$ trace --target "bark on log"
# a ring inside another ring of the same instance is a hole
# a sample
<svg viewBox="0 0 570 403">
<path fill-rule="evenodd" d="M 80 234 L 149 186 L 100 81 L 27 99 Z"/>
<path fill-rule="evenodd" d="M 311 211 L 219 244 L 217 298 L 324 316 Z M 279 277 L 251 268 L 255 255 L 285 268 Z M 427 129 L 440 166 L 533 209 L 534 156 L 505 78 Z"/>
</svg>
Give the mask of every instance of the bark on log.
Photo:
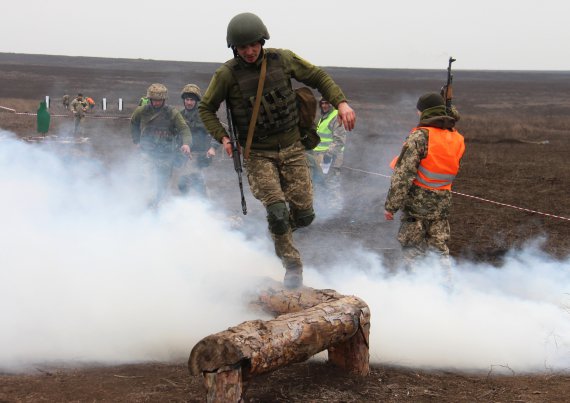
<svg viewBox="0 0 570 403">
<path fill-rule="evenodd" d="M 300 290 L 287 290 L 278 282 L 265 282 L 263 289 L 259 290 L 252 304 L 264 311 L 275 316 L 293 312 L 297 312 L 317 305 L 324 302 L 328 302 L 340 299 L 345 296 L 329 288 L 323 290 L 304 287 Z M 360 331 L 347 341 L 328 347 L 328 358 L 331 363 L 349 372 L 365 376 L 369 374 L 369 342 L 370 316 L 361 315 L 360 322 Z"/>
<path fill-rule="evenodd" d="M 243 402 L 244 386 L 242 376 L 242 370 L 240 366 L 236 368 L 225 368 L 216 372 L 204 374 L 204 381 L 207 391 L 206 402 Z"/>
<path fill-rule="evenodd" d="M 328 360 L 336 366 L 342 368 L 348 372 L 364 376 L 368 375 L 370 371 L 369 362 L 369 343 L 370 317 L 369 312 L 361 312 L 359 331 L 353 336 L 347 340 L 333 345 L 328 348 Z"/>
<path fill-rule="evenodd" d="M 251 297 L 251 305 L 264 311 L 275 317 L 284 314 L 298 312 L 315 306 L 322 303 L 335 301 L 345 296 L 331 289 L 315 289 L 308 287 L 304 287 L 299 290 L 289 290 L 284 288 L 282 284 L 276 281 L 270 282 L 266 281 L 263 285 L 264 287 Z"/>
<path fill-rule="evenodd" d="M 370 320 L 370 312 L 365 302 L 354 296 L 346 296 L 336 300 L 322 303 L 302 311 L 283 315 L 269 321 L 258 320 L 245 322 L 229 329 L 206 337 L 196 344 L 192 350 L 188 363 L 191 374 L 197 375 L 207 372 L 215 372 L 224 367 L 241 366 L 243 378 L 272 371 L 289 364 L 303 361 L 320 352 L 334 345 L 340 351 L 344 343 L 360 332 L 364 332 L 367 340 Z M 356 365 L 360 368 L 368 365 L 367 345 L 360 352 L 365 349 L 367 353 L 358 355 L 366 362 Z"/>
</svg>

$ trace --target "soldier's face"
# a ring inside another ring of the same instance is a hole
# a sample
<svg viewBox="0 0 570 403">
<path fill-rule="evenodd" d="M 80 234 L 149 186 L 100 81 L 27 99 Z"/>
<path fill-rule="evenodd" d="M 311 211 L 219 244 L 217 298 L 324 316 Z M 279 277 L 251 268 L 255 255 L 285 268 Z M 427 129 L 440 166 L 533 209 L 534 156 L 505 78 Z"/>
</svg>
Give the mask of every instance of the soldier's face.
<svg viewBox="0 0 570 403">
<path fill-rule="evenodd" d="M 196 105 L 196 101 L 194 98 L 190 97 L 186 97 L 185 99 L 184 97 L 184 106 L 185 108 L 191 110 L 192 108 L 193 110 Z"/>
<path fill-rule="evenodd" d="M 166 100 L 156 99 L 151 99 L 150 102 L 153 108 L 159 108 L 163 106 L 165 101 Z"/>
<path fill-rule="evenodd" d="M 237 50 L 238 54 L 245 62 L 250 63 L 255 63 L 259 57 L 261 52 L 262 46 L 260 42 L 256 42 L 247 45 L 237 46 Z"/>
</svg>

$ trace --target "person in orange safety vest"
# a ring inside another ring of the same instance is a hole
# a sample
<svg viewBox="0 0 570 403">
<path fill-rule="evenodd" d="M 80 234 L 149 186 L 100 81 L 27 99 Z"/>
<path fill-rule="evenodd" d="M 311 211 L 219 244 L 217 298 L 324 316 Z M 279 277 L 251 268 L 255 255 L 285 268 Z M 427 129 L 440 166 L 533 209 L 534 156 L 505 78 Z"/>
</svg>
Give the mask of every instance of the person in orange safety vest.
<svg viewBox="0 0 570 403">
<path fill-rule="evenodd" d="M 465 150 L 464 137 L 454 128 L 459 115 L 455 112 L 452 117 L 447 115 L 443 97 L 437 93 L 428 93 L 421 96 L 417 103 L 420 119 L 418 126 L 413 129 L 406 139 L 399 156 L 392 161 L 393 172 L 389 191 L 386 198 L 384 215 L 386 220 L 393 220 L 396 211 L 402 211 L 401 222 L 397 238 L 403 249 L 404 259 L 408 266 L 419 256 L 430 250 L 443 256 L 446 268 L 450 267 L 448 259 L 449 249 L 447 244 L 450 237 L 450 229 L 448 220 L 451 204 L 451 187 L 460 167 L 460 162 Z"/>
</svg>

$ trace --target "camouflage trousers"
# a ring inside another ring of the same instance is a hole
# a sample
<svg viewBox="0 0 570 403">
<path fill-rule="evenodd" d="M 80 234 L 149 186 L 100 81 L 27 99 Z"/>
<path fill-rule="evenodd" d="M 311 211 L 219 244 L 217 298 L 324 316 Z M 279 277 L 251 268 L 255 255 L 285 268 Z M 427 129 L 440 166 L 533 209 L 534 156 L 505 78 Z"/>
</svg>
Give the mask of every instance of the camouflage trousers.
<svg viewBox="0 0 570 403">
<path fill-rule="evenodd" d="M 322 167 L 324 153 L 307 152 L 307 158 L 311 171 L 314 188 L 316 209 L 323 214 L 319 215 L 325 219 L 341 210 L 343 206 L 343 198 L 341 188 L 341 177 L 342 153 L 338 154 L 331 163 L 327 173 L 324 173 Z M 337 166 L 337 156 L 340 156 L 340 165 Z"/>
<path fill-rule="evenodd" d="M 298 140 L 295 144 L 277 151 L 271 151 L 251 150 L 250 157 L 244 163 L 250 188 L 254 197 L 260 201 L 266 208 L 276 203 L 282 202 L 287 203 L 290 212 L 290 216 L 294 217 L 297 211 L 313 210 L 313 192 L 311 178 L 304 147 Z M 281 260 L 285 268 L 302 267 L 300 254 L 293 241 L 292 230 L 290 226 L 285 233 L 278 235 L 272 233 L 276 254 Z"/>
<path fill-rule="evenodd" d="M 155 153 L 142 151 L 141 156 L 141 174 L 144 185 L 146 199 L 150 207 L 156 207 L 163 199 L 167 194 L 174 181 L 181 194 L 182 193 L 181 184 L 184 177 L 190 177 L 198 172 L 197 164 L 191 159 L 179 152 L 167 153 Z"/>
<path fill-rule="evenodd" d="M 403 248 L 404 255 L 404 259 L 409 262 L 431 250 L 443 256 L 449 256 L 449 250 L 447 243 L 450 237 L 450 227 L 447 218 L 425 219 L 415 217 L 404 211 L 401 218 L 401 223 L 397 238 Z"/>
<path fill-rule="evenodd" d="M 82 124 L 84 119 L 84 115 L 79 115 L 79 114 L 74 116 L 74 136 L 80 136 L 82 133 Z"/>
<path fill-rule="evenodd" d="M 203 197 L 208 197 L 208 192 L 205 179 L 204 171 L 210 163 L 211 159 L 205 157 L 205 153 L 192 152 L 191 158 L 185 158 L 184 166 L 182 166 L 174 172 L 174 179 L 180 193 L 184 195 L 188 194 Z"/>
</svg>

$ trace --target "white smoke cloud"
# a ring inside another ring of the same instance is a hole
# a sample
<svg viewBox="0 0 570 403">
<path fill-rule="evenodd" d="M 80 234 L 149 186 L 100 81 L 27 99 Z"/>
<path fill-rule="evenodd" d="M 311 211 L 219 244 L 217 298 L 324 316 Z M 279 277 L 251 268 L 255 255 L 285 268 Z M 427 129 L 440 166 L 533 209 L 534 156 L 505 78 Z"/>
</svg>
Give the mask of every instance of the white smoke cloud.
<svg viewBox="0 0 570 403">
<path fill-rule="evenodd" d="M 133 177 L 107 174 L 96 161 L 84 157 L 78 160 L 60 157 L 38 145 L 30 145 L 13 139 L 4 131 L 0 149 L 0 220 L 2 227 L 0 234 L 0 327 L 0 370 L 25 369 L 36 363 L 56 362 L 126 362 L 186 358 L 194 344 L 206 335 L 252 318 L 244 309 L 243 292 L 260 276 L 282 276 L 282 269 L 264 232 L 261 239 L 247 242 L 239 232 L 231 231 L 224 216 L 198 201 L 172 199 L 155 213 L 144 208 L 145 200 L 137 192 Z"/>
<path fill-rule="evenodd" d="M 204 202 L 172 198 L 157 212 L 148 211 L 128 167 L 120 167 L 109 173 L 97 159 L 63 156 L 41 146 L 23 143 L 0 131 L 0 220 L 2 227 L 0 238 L 0 371 L 15 371 L 53 362 L 71 365 L 83 362 L 113 363 L 184 359 L 200 338 L 257 317 L 246 309 L 245 295 L 260 276 L 280 279 L 283 273 L 263 224 L 255 238 L 229 228 L 227 217 Z M 504 267 L 496 268 L 484 264 L 464 263 L 456 265 L 453 290 L 448 290 L 435 261 L 429 260 L 415 273 L 388 274 L 377 255 L 350 246 L 350 252 L 339 247 L 336 268 L 306 269 L 306 284 L 316 288 L 333 288 L 344 294 L 357 295 L 368 303 L 372 311 L 371 362 L 423 367 L 487 370 L 493 366 L 507 366 L 518 372 L 570 369 L 570 259 L 555 261 L 531 247 L 507 257 Z"/>
<path fill-rule="evenodd" d="M 475 263 L 455 265 L 451 290 L 436 258 L 427 258 L 415 273 L 387 274 L 378 260 L 370 255 L 368 269 L 364 271 L 341 265 L 325 278 L 318 275 L 310 279 L 321 287 L 332 288 L 346 294 L 355 294 L 367 302 L 371 310 L 371 333 L 370 346 L 372 362 L 416 367 L 470 370 L 484 370 L 526 372 L 570 369 L 570 260 L 554 261 L 531 244 L 525 251 L 510 254 L 501 268 Z"/>
</svg>

